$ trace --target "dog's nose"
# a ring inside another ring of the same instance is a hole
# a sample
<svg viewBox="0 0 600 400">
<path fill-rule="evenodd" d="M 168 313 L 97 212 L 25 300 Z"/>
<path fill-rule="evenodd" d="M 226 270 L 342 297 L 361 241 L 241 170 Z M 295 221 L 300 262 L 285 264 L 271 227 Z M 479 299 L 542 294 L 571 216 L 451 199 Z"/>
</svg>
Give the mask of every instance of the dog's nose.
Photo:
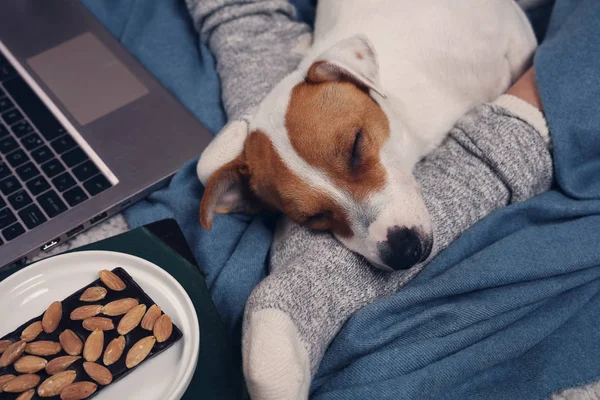
<svg viewBox="0 0 600 400">
<path fill-rule="evenodd" d="M 409 268 L 428 257 L 431 250 L 430 240 L 423 240 L 419 235 L 415 229 L 403 227 L 389 228 L 386 242 L 380 243 L 380 255 L 384 263 L 391 268 L 395 270 L 404 270 Z"/>
</svg>

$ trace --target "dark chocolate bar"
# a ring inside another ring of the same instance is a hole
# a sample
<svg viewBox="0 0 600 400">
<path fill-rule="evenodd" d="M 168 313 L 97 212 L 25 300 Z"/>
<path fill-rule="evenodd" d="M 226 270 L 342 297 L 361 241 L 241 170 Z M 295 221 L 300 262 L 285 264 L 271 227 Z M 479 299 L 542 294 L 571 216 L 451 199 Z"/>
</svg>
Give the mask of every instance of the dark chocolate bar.
<svg viewBox="0 0 600 400">
<path fill-rule="evenodd" d="M 76 333 L 84 344 L 91 332 L 82 327 L 83 320 L 71 320 L 70 315 L 73 310 L 81 306 L 99 304 L 104 305 L 115 300 L 126 298 L 136 298 L 140 304 L 146 304 L 146 311 L 155 303 L 142 289 L 124 269 L 119 267 L 112 270 L 127 285 L 123 291 L 115 291 L 110 289 L 98 279 L 74 293 L 62 301 L 62 317 L 57 329 L 51 334 L 43 332 L 31 343 L 38 341 L 48 341 L 59 342 L 59 336 L 65 329 L 69 329 Z M 126 367 L 125 362 L 128 351 L 137 341 L 147 336 L 151 336 L 153 332 L 144 329 L 139 325 L 124 336 L 126 341 L 125 349 L 119 360 L 107 367 L 113 376 L 113 382 L 106 386 L 111 386 L 136 369 L 137 366 L 130 369 Z M 169 338 L 162 343 L 156 342 L 147 357 L 140 364 L 166 350 L 183 337 L 182 332 L 173 323 L 173 330 Z M 83 302 L 78 299 L 88 287 L 99 286 L 106 288 L 108 292 L 104 299 L 94 302 Z M 109 318 L 113 321 L 114 329 L 104 331 L 104 342 L 103 355 L 106 347 L 112 340 L 118 337 L 117 327 L 123 315 L 112 317 L 100 314 L 96 316 Z M 13 343 L 19 341 L 23 330 L 33 323 L 42 320 L 42 314 L 24 323 L 12 332 L 4 336 L 0 340 L 11 340 Z M 66 370 L 74 370 L 77 374 L 75 382 L 83 381 L 96 382 L 85 373 L 83 366 L 84 361 L 83 357 L 74 363 Z M 42 399 L 37 393 L 37 387 L 50 376 L 43 369 L 36 374 L 41 378 L 40 382 L 36 387 L 36 392 L 32 399 Z M 14 368 L 14 363 L 6 367 L 0 369 L 0 376 L 7 374 L 21 375 Z M 0 400 L 15 400 L 20 393 L 0 393 Z M 69 355 L 62 349 L 58 354 L 50 356 L 39 356 L 49 361 L 57 357 Z M 95 393 L 88 397 L 89 400 L 102 391 L 105 386 L 98 384 Z M 45 399 L 60 399 L 60 396 L 42 398 Z M 96 362 L 104 366 L 101 356 Z M 48 305 L 57 300 L 49 297 Z"/>
</svg>

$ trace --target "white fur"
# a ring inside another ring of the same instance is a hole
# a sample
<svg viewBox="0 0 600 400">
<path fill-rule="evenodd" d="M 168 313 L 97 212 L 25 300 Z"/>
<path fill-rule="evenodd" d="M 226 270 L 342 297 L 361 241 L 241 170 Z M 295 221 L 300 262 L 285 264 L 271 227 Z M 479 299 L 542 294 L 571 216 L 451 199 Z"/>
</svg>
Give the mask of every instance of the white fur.
<svg viewBox="0 0 600 400">
<path fill-rule="evenodd" d="M 342 72 L 356 80 L 360 84 L 368 88 L 382 97 L 386 97 L 379 81 L 379 67 L 377 54 L 375 50 L 367 37 L 363 35 L 354 35 L 337 43 L 314 60 L 313 63 L 323 62 L 323 64 L 317 65 L 317 70 L 324 70 L 325 75 L 331 76 L 329 80 L 336 80 L 340 78 L 340 73 Z"/>
<path fill-rule="evenodd" d="M 524 14 L 513 0 L 464 0 L 458 1 L 436 0 L 321 0 L 318 4 L 313 46 L 307 53 L 298 69 L 281 81 L 262 102 L 249 122 L 249 130 L 259 129 L 267 134 L 288 167 L 302 179 L 331 196 L 347 211 L 354 235 L 352 239 L 339 238 L 345 245 L 379 265 L 384 265 L 378 254 L 377 244 L 386 240 L 388 228 L 395 226 L 416 227 L 427 233 L 431 233 L 429 218 L 412 174 L 413 167 L 421 158 L 439 144 L 458 119 L 477 104 L 493 100 L 506 91 L 511 83 L 522 74 L 530 62 L 536 43 L 534 34 Z M 380 158 L 388 176 L 386 188 L 365 201 L 359 202 L 348 193 L 334 185 L 325 172 L 309 164 L 293 150 L 285 126 L 285 119 L 292 89 L 302 81 L 315 61 L 326 61 L 329 65 L 342 70 L 354 80 L 370 89 L 370 94 L 387 116 L 390 128 L 390 137 L 381 150 Z M 208 148 L 199 164 L 199 176 L 205 180 L 219 163 L 242 150 L 239 140 L 244 135 L 236 132 L 233 150 L 213 158 Z M 354 57 L 359 51 L 365 57 Z"/>
<path fill-rule="evenodd" d="M 206 186 L 212 174 L 224 165 L 232 161 L 242 152 L 245 141 L 248 135 L 248 123 L 243 120 L 236 120 L 227 124 L 211 142 L 203 152 L 197 164 L 197 174 L 202 184 Z"/>
</svg>

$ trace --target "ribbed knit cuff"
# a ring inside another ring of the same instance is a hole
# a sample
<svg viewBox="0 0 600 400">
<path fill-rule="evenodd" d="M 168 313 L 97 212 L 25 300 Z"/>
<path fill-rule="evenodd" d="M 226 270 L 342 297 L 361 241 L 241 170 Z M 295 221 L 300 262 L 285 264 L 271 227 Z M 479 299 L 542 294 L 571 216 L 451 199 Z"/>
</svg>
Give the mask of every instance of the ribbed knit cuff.
<svg viewBox="0 0 600 400">
<path fill-rule="evenodd" d="M 501 96 L 496 100 L 492 104 L 502 107 L 509 111 L 509 112 L 530 125 L 540 134 L 547 144 L 549 144 L 551 139 L 549 129 L 545 118 L 540 110 L 527 102 L 515 96 L 506 94 Z"/>
</svg>

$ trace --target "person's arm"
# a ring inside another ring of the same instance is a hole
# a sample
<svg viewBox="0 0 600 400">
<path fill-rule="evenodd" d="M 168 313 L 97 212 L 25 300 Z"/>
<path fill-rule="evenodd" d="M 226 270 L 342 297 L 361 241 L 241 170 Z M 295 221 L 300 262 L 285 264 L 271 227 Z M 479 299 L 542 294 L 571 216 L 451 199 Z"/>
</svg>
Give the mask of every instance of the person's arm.
<svg viewBox="0 0 600 400">
<path fill-rule="evenodd" d="M 289 222 L 280 231 L 280 237 L 271 249 L 271 266 L 274 271 L 253 292 L 246 306 L 243 337 L 244 371 L 251 395 L 257 399 L 306 397 L 311 379 L 318 367 L 325 350 L 346 320 L 355 312 L 378 298 L 393 294 L 407 283 L 428 264 L 420 264 L 408 270 L 389 273 L 372 268 L 364 258 L 350 251 L 328 234 L 316 233 Z M 422 193 L 433 223 L 435 244 L 428 262 L 471 226 L 495 210 L 513 203 L 525 200 L 550 189 L 553 172 L 548 128 L 540 110 L 536 106 L 535 83 L 531 74 L 526 74 L 509 92 L 493 103 L 480 105 L 460 120 L 443 143 L 416 166 L 415 175 L 422 188 Z"/>
<path fill-rule="evenodd" d="M 542 112 L 543 110 L 543 105 L 539 94 L 535 77 L 535 71 L 534 67 L 530 67 L 522 77 L 514 83 L 507 93 L 508 94 L 520 98 Z"/>
<path fill-rule="evenodd" d="M 275 84 L 296 68 L 312 41 L 310 26 L 296 21 L 296 9 L 286 0 L 186 0 L 195 26 L 202 42 L 206 44 L 215 56 L 217 69 L 221 82 L 223 104 L 229 120 L 239 119 L 252 108 L 257 105 Z"/>
</svg>

